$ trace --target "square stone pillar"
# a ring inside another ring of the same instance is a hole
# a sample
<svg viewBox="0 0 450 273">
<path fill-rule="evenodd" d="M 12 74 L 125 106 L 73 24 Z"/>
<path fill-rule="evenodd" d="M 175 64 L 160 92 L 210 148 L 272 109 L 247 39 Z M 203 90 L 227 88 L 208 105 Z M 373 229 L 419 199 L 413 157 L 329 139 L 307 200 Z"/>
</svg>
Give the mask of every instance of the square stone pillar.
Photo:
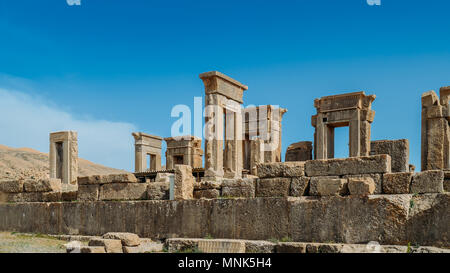
<svg viewBox="0 0 450 273">
<path fill-rule="evenodd" d="M 205 88 L 205 93 L 206 97 L 205 102 L 206 106 L 205 111 L 205 177 L 223 177 L 225 173 L 224 170 L 224 158 L 226 161 L 226 177 L 242 177 L 242 154 L 242 120 L 240 112 L 240 106 L 243 102 L 243 93 L 248 87 L 233 79 L 217 71 L 203 73 L 199 76 L 203 81 Z M 234 112 L 230 116 L 228 124 L 232 123 L 232 135 L 228 135 L 227 139 L 224 139 L 225 130 L 224 126 L 225 120 L 225 109 Z"/>
<path fill-rule="evenodd" d="M 150 156 L 150 167 L 148 170 L 153 171 L 161 170 L 161 158 L 162 142 L 162 138 L 158 136 L 155 136 L 144 133 L 138 132 L 140 133 L 131 133 L 135 139 L 135 172 L 143 172 L 147 170 L 147 161 L 147 156 Z"/>
<path fill-rule="evenodd" d="M 61 179 L 62 184 L 70 184 L 75 185 L 77 181 L 78 173 L 78 151 L 77 132 L 71 131 L 63 131 L 59 132 L 50 133 L 50 151 L 49 156 L 50 178 Z"/>
<path fill-rule="evenodd" d="M 253 175 L 257 175 L 257 164 L 264 163 L 264 141 L 258 138 L 254 138 L 253 140 L 250 140 L 250 173 Z"/>
</svg>

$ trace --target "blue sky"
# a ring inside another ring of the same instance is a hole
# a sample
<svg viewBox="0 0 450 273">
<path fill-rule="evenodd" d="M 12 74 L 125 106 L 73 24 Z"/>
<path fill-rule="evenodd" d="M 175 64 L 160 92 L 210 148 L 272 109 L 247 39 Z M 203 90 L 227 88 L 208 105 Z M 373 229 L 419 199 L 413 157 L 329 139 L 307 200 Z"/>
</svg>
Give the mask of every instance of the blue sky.
<svg viewBox="0 0 450 273">
<path fill-rule="evenodd" d="M 381 6 L 369 6 L 365 0 L 229 1 L 195 1 L 81 0 L 81 6 L 68 6 L 66 0 L 16 1 L 0 0 L 0 144 L 18 147 L 26 146 L 48 152 L 48 130 L 75 129 L 79 131 L 81 157 L 110 166 L 130 170 L 134 167 L 131 131 L 136 130 L 169 137 L 172 123 L 177 119 L 170 116 L 171 108 L 179 103 L 193 107 L 194 96 L 203 96 L 203 85 L 198 76 L 202 72 L 218 70 L 250 86 L 244 97 L 244 105 L 276 104 L 288 109 L 283 121 L 283 154 L 290 143 L 314 139 L 310 118 L 315 112 L 312 100 L 322 96 L 362 90 L 378 96 L 372 105 L 376 113 L 372 129 L 372 140 L 409 138 L 410 142 L 411 162 L 420 167 L 420 97 L 423 92 L 450 85 L 450 2 L 433 0 L 381 0 Z M 336 131 L 336 157 L 347 157 L 347 129 Z"/>
</svg>

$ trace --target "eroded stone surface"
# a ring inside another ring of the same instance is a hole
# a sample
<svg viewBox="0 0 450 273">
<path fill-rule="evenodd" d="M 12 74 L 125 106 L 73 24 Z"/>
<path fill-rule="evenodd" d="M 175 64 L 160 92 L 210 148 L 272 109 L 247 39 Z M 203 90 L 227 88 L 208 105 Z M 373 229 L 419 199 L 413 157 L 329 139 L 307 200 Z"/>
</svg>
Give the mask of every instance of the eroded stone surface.
<svg viewBox="0 0 450 273">
<path fill-rule="evenodd" d="M 119 240 L 121 241 L 123 246 L 136 246 L 140 245 L 140 239 L 138 235 L 132 233 L 122 232 L 111 232 L 104 234 L 102 237 L 105 239 L 112 239 Z"/>
<path fill-rule="evenodd" d="M 381 173 L 387 173 L 391 172 L 391 159 L 389 155 L 374 155 L 376 156 L 360 157 L 354 157 L 342 159 L 336 159 L 314 160 L 306 161 L 305 170 L 307 176 L 327 176 L 360 174 Z"/>
<path fill-rule="evenodd" d="M 24 180 L 4 180 L 0 181 L 0 192 L 11 193 L 16 193 L 23 192 L 24 188 Z"/>
<path fill-rule="evenodd" d="M 409 193 L 412 179 L 413 173 L 407 172 L 401 172 L 399 173 L 394 173 L 384 174 L 383 177 L 383 193 L 388 194 L 405 194 Z"/>
<path fill-rule="evenodd" d="M 326 177 L 312 177 L 310 181 L 310 189 L 309 193 L 313 196 L 325 196 L 340 195 L 344 195 L 348 194 L 348 190 L 347 179 L 334 178 Z"/>
<path fill-rule="evenodd" d="M 256 197 L 279 197 L 288 196 L 290 191 L 290 188 L 291 178 L 263 178 L 257 180 L 256 193 Z"/>
<path fill-rule="evenodd" d="M 147 183 L 112 183 L 110 184 L 104 184 L 100 186 L 99 196 L 99 200 L 139 200 L 146 199 L 147 187 Z"/>
<path fill-rule="evenodd" d="M 305 174 L 304 169 L 305 171 L 305 162 L 277 162 L 273 163 L 269 163 L 257 164 L 257 173 L 260 178 L 288 177 L 295 177 L 304 176 Z"/>
<path fill-rule="evenodd" d="M 444 172 L 440 170 L 432 170 L 430 171 L 426 171 L 414 174 L 411 185 L 411 193 L 439 193 L 444 191 L 443 186 L 444 176 Z"/>
<path fill-rule="evenodd" d="M 299 197 L 305 195 L 307 195 L 309 187 L 310 178 L 308 177 L 296 177 L 292 178 L 290 189 L 290 196 Z"/>
<path fill-rule="evenodd" d="M 375 183 L 373 179 L 369 177 L 362 177 L 358 178 L 349 178 L 348 181 L 348 189 L 350 194 L 353 195 L 370 195 L 374 193 L 375 189 Z"/>
</svg>

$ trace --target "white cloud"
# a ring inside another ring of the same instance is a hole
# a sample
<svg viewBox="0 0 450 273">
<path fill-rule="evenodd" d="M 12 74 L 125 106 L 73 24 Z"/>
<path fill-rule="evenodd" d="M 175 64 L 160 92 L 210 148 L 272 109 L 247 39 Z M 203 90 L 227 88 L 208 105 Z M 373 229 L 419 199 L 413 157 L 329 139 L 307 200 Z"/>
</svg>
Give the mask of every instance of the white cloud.
<svg viewBox="0 0 450 273">
<path fill-rule="evenodd" d="M 79 152 L 79 156 L 88 160 L 111 167 L 129 170 L 133 170 L 134 160 L 134 156 L 133 139 L 131 133 L 136 130 L 136 126 L 129 123 L 89 119 L 80 119 L 75 117 L 71 114 L 58 109 L 51 103 L 24 93 L 0 88 L 0 144 L 15 147 L 29 147 L 44 152 L 48 152 L 49 142 L 49 133 L 57 131 L 72 130 L 78 132 Z"/>
</svg>

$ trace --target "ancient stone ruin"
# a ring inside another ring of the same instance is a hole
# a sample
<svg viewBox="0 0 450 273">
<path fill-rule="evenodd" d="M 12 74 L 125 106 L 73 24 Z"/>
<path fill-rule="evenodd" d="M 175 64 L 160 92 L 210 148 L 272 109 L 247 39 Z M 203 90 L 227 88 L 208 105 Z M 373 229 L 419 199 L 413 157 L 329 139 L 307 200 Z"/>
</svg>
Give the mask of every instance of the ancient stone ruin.
<svg viewBox="0 0 450 273">
<path fill-rule="evenodd" d="M 331 242 L 342 245 L 325 246 L 342 249 L 349 244 L 366 244 L 374 240 L 383 245 L 405 246 L 409 243 L 446 248 L 450 247 L 449 218 L 450 187 L 448 102 L 450 88 L 440 88 L 440 99 L 432 90 L 422 95 L 422 157 L 421 172 L 415 172 L 415 166 L 409 164 L 409 143 L 408 139 L 390 140 L 371 140 L 371 125 L 374 121 L 375 111 L 371 108 L 376 96 L 358 92 L 322 97 L 313 102 L 318 113 L 310 119 L 315 131 L 310 140 L 301 140 L 288 146 L 283 163 L 281 156 L 282 118 L 288 111 L 278 106 L 268 105 L 242 108 L 247 86 L 217 71 L 200 74 L 206 97 L 205 138 L 202 150 L 202 139 L 192 136 L 166 137 L 166 166 L 161 166 L 162 138 L 145 133 L 133 133 L 135 144 L 135 173 L 100 175 L 77 177 L 77 134 L 73 132 L 59 132 L 50 134 L 50 180 L 36 180 L 0 181 L 0 190 L 6 203 L 0 204 L 0 230 L 12 230 L 53 234 L 73 234 L 102 236 L 106 231 L 135 233 L 142 237 L 155 239 L 180 238 L 167 240 L 168 247 L 178 249 L 179 240 L 186 240 L 203 249 L 232 249 L 238 253 L 255 249 L 252 241 L 238 242 L 218 241 L 210 245 L 199 239 L 209 235 L 220 239 L 266 240 L 258 251 L 301 251 Z M 349 158 L 335 158 L 334 129 L 349 126 Z M 107 244 L 116 244 L 117 249 L 124 251 L 124 243 L 100 241 L 91 243 L 104 253 Z M 289 243 L 268 244 L 268 238 L 289 238 Z M 77 184 L 78 189 L 67 191 L 60 186 L 66 184 Z"/>
</svg>

